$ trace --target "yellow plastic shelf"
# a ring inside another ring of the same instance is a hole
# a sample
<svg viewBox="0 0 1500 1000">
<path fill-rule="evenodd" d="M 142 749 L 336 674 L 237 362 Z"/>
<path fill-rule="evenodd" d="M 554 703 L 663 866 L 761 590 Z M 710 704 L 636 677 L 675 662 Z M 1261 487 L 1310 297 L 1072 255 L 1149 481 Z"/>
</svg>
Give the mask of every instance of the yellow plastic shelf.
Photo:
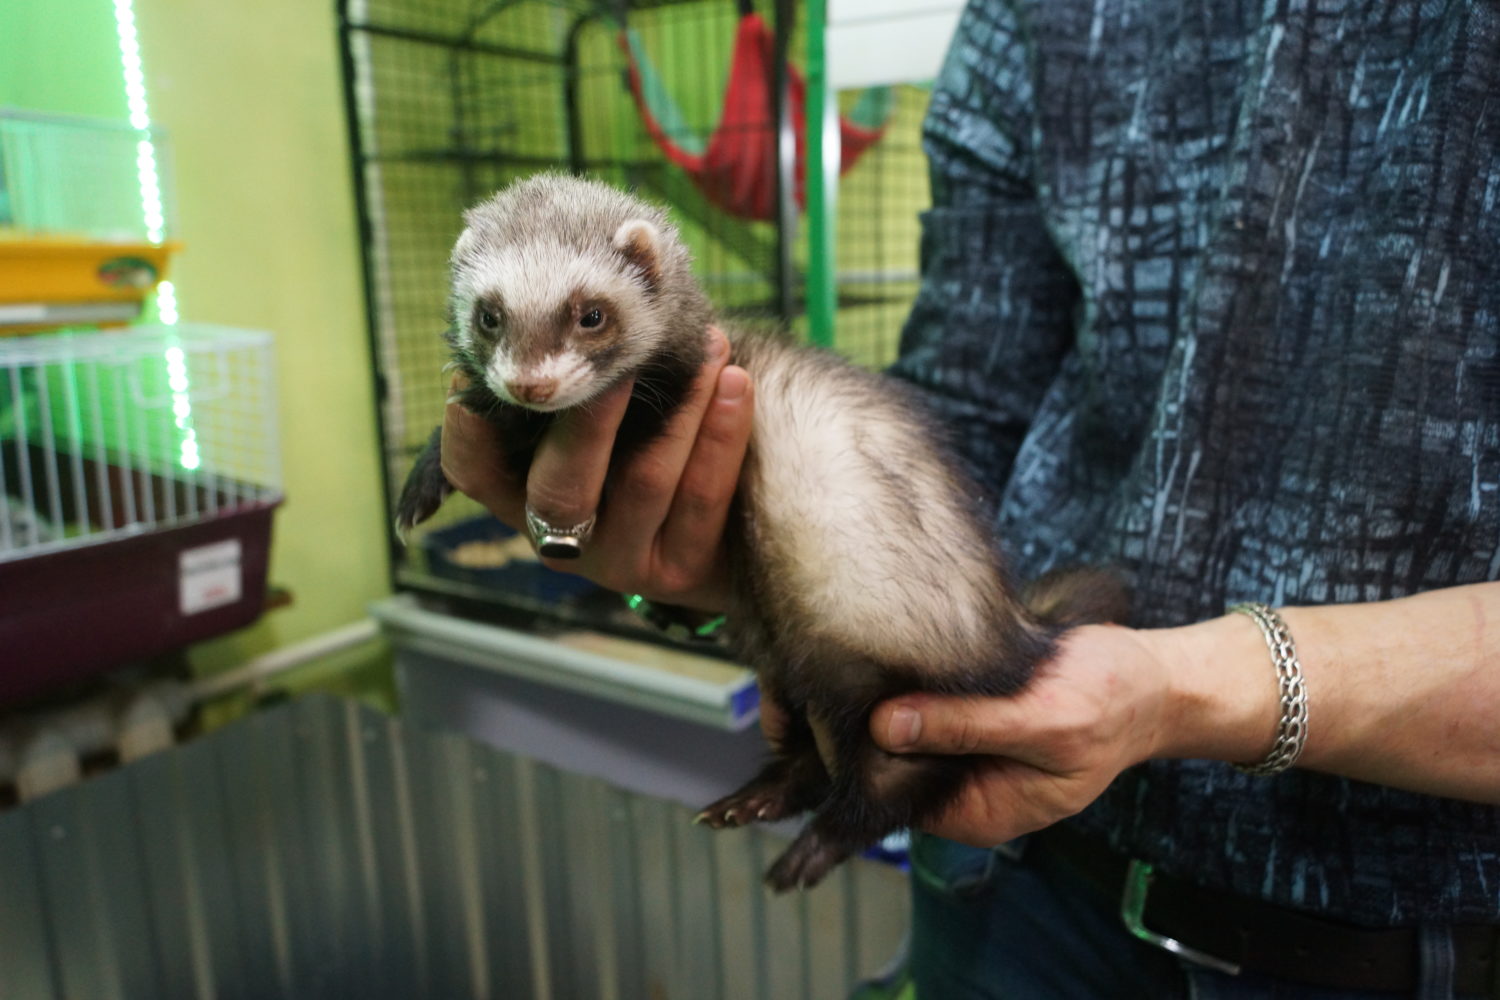
<svg viewBox="0 0 1500 1000">
<path fill-rule="evenodd" d="M 113 242 L 55 236 L 29 237 L 0 237 L 0 305 L 34 304 L 52 306 L 140 302 L 166 277 L 169 257 L 181 247 L 179 243 Z M 43 322 L 21 326 L 0 324 L 0 335 L 41 328 L 49 324 Z"/>
</svg>

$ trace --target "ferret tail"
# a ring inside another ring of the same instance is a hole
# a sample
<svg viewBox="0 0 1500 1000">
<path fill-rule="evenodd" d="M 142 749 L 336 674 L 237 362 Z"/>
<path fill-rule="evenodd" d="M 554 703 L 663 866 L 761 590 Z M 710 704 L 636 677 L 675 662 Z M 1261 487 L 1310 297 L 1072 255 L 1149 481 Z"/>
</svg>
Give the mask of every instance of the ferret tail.
<svg viewBox="0 0 1500 1000">
<path fill-rule="evenodd" d="M 1033 581 L 1022 592 L 1022 601 L 1034 617 L 1044 625 L 1065 629 L 1088 624 L 1121 623 L 1128 617 L 1131 596 L 1129 587 L 1117 573 L 1106 569 L 1081 567 L 1051 570 Z"/>
</svg>

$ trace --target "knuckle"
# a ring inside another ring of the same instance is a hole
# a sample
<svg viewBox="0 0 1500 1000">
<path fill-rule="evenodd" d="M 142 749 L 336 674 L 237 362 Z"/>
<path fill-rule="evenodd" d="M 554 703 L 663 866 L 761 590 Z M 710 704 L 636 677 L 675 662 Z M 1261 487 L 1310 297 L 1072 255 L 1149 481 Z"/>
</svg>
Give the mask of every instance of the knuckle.
<svg viewBox="0 0 1500 1000">
<path fill-rule="evenodd" d="M 683 482 L 674 501 L 674 514 L 678 514 L 690 521 L 695 522 L 716 518 L 719 513 L 727 508 L 733 494 L 733 483 L 729 483 L 724 489 L 715 489 L 700 483 Z"/>
<path fill-rule="evenodd" d="M 978 752 L 983 744 L 983 729 L 975 719 L 967 712 L 955 717 L 949 741 L 959 754 L 972 754 Z"/>
<path fill-rule="evenodd" d="M 653 591 L 669 601 L 694 591 L 699 584 L 701 574 L 693 568 L 677 564 L 672 564 L 658 569 L 653 580 Z"/>
<path fill-rule="evenodd" d="M 615 484 L 618 491 L 632 500 L 656 500 L 671 495 L 677 486 L 678 472 L 661 455 L 648 453 L 641 456 L 624 473 Z"/>
<path fill-rule="evenodd" d="M 1067 731 L 1053 734 L 1048 741 L 1049 757 L 1057 761 L 1061 767 L 1074 767 L 1088 756 L 1088 739 L 1075 732 Z"/>
<path fill-rule="evenodd" d="M 541 519 L 557 527 L 564 528 L 572 527 L 594 513 L 590 500 L 577 489 L 544 481 L 527 483 L 526 501 Z"/>
</svg>

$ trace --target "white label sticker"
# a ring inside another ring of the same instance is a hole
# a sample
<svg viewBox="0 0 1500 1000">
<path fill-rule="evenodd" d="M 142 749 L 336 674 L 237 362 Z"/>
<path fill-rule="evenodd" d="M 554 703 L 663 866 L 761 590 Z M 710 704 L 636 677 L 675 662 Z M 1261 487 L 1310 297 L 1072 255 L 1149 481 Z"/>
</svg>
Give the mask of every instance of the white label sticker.
<svg viewBox="0 0 1500 1000">
<path fill-rule="evenodd" d="M 180 608 L 183 615 L 194 614 L 236 602 L 241 598 L 241 544 L 237 538 L 180 552 Z"/>
</svg>

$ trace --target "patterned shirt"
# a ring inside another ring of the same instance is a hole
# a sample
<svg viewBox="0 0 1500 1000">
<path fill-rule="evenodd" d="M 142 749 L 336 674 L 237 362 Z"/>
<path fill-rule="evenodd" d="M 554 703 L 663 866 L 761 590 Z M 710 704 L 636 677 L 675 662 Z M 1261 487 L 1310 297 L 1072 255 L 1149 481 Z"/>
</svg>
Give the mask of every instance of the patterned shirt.
<svg viewBox="0 0 1500 1000">
<path fill-rule="evenodd" d="M 924 282 L 894 370 L 930 391 L 997 507 L 998 526 L 1020 578 L 1068 563 L 1116 565 L 1133 580 L 1135 626 L 1166 626 L 1206 619 L 1241 599 L 1288 605 L 1375 601 L 1500 576 L 1500 4 L 1486 0 L 975 0 L 964 15 L 925 122 L 935 206 L 924 219 Z M 1125 852 L 1202 883 L 1369 924 L 1500 920 L 1500 809 L 1297 770 L 1269 779 L 1247 777 L 1218 762 L 1172 760 L 1131 768 L 1075 822 Z"/>
</svg>

